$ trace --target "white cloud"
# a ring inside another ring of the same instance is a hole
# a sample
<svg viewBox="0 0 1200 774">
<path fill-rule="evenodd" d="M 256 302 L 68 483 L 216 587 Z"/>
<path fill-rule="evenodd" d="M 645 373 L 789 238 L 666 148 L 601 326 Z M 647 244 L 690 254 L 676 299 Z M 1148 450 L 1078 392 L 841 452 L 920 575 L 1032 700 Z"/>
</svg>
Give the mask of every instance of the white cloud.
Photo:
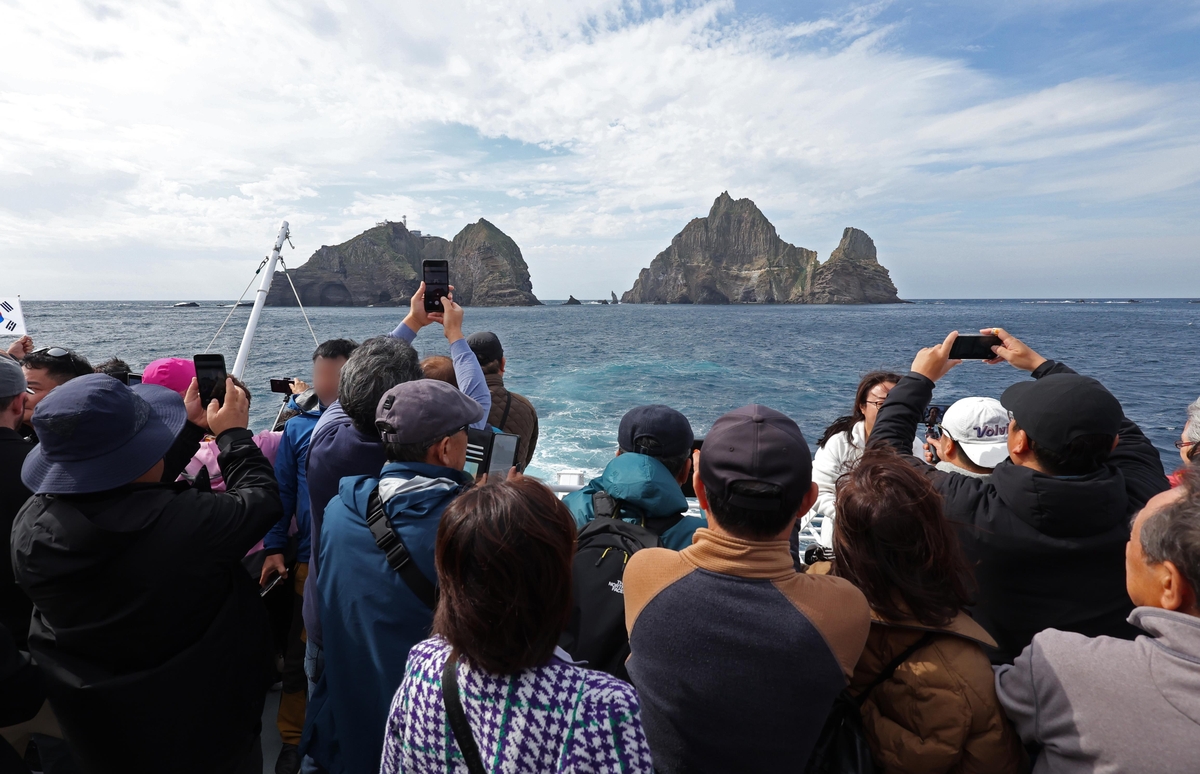
<svg viewBox="0 0 1200 774">
<path fill-rule="evenodd" d="M 954 241 L 929 248 L 953 254 L 1000 232 L 1025 229 L 1033 246 L 1049 232 L 1036 218 L 1046 212 L 1162 203 L 1165 220 L 1131 219 L 1129 227 L 1161 230 L 1174 212 L 1194 207 L 1200 171 L 1200 103 L 1194 83 L 1147 85 L 1115 79 L 1083 78 L 1028 92 L 956 60 L 920 55 L 890 44 L 891 28 L 876 22 L 884 3 L 789 26 L 737 15 L 731 2 L 678 3 L 657 14 L 620 0 L 577 2 L 268 2 L 264 0 L 98 5 L 45 1 L 0 5 L 0 250 L 22 258 L 134 246 L 169 262 L 175 248 L 262 253 L 283 218 L 292 222 L 298 256 L 350 237 L 379 220 L 408 215 L 411 226 L 451 236 L 468 221 L 487 216 L 526 247 L 537 292 L 550 297 L 621 290 L 669 238 L 724 190 L 756 199 L 789 241 L 820 248 L 851 221 L 875 234 L 886 257 L 890 231 L 900 264 L 920 253 L 902 227 Z M 14 274 L 27 296 L 85 295 L 108 263 L 81 263 L 68 283 L 50 264 L 28 259 Z M 167 271 L 146 291 L 173 298 L 181 289 Z M 994 206 L 1009 214 L 1004 223 L 985 215 Z"/>
</svg>

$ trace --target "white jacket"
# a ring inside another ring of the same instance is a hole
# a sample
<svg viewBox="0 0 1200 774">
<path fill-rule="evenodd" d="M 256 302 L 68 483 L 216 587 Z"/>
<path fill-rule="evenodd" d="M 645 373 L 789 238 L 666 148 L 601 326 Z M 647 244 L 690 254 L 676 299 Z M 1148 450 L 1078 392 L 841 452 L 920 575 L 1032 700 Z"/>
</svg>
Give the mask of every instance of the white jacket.
<svg viewBox="0 0 1200 774">
<path fill-rule="evenodd" d="M 823 447 L 819 447 L 814 457 L 812 479 L 818 486 L 818 497 L 813 507 L 802 520 L 802 529 L 816 516 L 822 516 L 820 543 L 826 547 L 832 547 L 833 525 L 835 514 L 836 483 L 839 477 L 849 471 L 862 456 L 865 444 L 865 422 L 859 421 L 853 427 L 850 433 L 841 432 L 830 438 Z M 914 439 L 913 455 L 924 460 L 923 440 Z"/>
</svg>

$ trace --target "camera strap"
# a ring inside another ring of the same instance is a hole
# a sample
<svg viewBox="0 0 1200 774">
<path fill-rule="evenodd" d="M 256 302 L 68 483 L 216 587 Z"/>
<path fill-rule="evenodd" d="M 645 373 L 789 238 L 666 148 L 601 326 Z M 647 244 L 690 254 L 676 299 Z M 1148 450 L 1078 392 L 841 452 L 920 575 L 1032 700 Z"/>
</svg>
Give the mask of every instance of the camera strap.
<svg viewBox="0 0 1200 774">
<path fill-rule="evenodd" d="M 431 610 L 435 608 L 437 600 L 437 588 L 418 568 L 403 541 L 391 525 L 376 487 L 372 492 L 368 501 L 367 525 L 380 549 L 384 551 L 388 565 L 399 574 L 401 578 L 416 597 Z"/>
</svg>

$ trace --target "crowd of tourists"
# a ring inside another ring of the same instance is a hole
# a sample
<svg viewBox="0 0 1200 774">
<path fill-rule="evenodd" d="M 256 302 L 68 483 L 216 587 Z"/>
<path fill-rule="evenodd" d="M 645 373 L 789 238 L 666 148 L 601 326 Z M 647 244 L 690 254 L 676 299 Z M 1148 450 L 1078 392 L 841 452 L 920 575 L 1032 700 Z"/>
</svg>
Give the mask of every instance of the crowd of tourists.
<svg viewBox="0 0 1200 774">
<path fill-rule="evenodd" d="M 755 403 L 722 415 L 701 440 L 684 414 L 665 405 L 632 406 L 616 423 L 616 453 L 600 476 L 562 498 L 523 471 L 535 454 L 539 424 L 534 403 L 504 387 L 507 359 L 495 333 L 463 334 L 464 309 L 447 296 L 441 312 L 426 312 L 423 285 L 395 331 L 361 342 L 329 339 L 312 353 L 311 384 L 298 379 L 274 428 L 249 431 L 250 389 L 230 376 L 205 406 L 192 360 L 168 356 L 134 372 L 119 358 L 94 367 L 76 351 L 21 338 L 0 359 L 0 527 L 8 536 L 0 588 L 0 771 L 257 773 L 263 770 L 263 735 L 279 734 L 275 773 L 524 772 L 1195 772 L 1200 766 L 1200 402 L 1181 408 L 1180 465 L 1174 471 L 1102 383 L 1041 355 L 1001 328 L 993 360 L 1027 373 L 998 396 L 971 396 L 929 411 L 957 334 L 917 352 L 909 373 L 873 372 L 861 379 L 850 412 L 821 433 L 815 457 L 795 418 Z M 480 432 L 520 437 L 511 470 L 472 470 L 467 454 Z M 431 325 L 448 339 L 450 356 L 419 359 L 412 342 Z M 276 729 L 261 728 L 266 696 L 279 691 Z M 806 550 L 798 535 L 816 520 L 819 540 Z"/>
</svg>

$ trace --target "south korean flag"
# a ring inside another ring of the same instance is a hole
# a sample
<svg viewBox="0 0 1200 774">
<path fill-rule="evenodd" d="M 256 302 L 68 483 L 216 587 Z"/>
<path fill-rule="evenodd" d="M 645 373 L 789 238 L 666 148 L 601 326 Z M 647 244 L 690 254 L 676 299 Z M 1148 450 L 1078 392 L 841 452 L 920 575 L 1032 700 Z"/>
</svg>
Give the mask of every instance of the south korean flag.
<svg viewBox="0 0 1200 774">
<path fill-rule="evenodd" d="M 26 334 L 25 324 L 19 298 L 0 298 L 0 336 L 22 336 Z"/>
</svg>

